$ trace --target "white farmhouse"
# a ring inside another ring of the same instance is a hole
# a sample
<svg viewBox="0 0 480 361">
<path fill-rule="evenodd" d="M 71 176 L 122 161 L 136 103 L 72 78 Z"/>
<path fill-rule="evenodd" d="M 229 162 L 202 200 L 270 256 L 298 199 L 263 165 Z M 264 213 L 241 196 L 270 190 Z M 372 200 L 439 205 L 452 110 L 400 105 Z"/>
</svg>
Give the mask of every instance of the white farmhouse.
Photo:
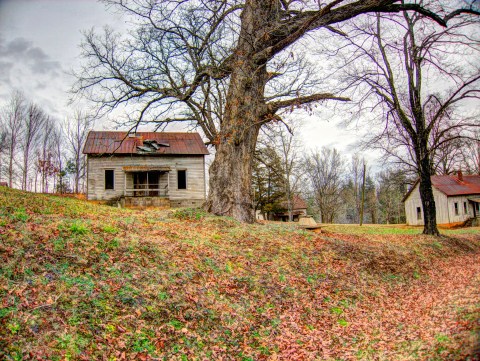
<svg viewBox="0 0 480 361">
<path fill-rule="evenodd" d="M 447 226 L 460 225 L 471 219 L 475 221 L 480 217 L 480 175 L 464 175 L 460 172 L 456 175 L 440 175 L 432 176 L 431 178 L 436 209 L 436 216 L 437 224 Z M 403 199 L 405 207 L 407 225 L 424 225 L 423 212 L 419 189 L 419 181 L 417 181 Z"/>
<path fill-rule="evenodd" d="M 92 201 L 117 203 L 127 206 L 138 206 L 143 207 L 150 206 L 197 207 L 202 205 L 206 199 L 205 155 L 210 154 L 198 133 L 141 132 L 133 133 L 114 131 L 91 131 L 88 135 L 83 151 L 87 156 L 87 199 Z"/>
</svg>

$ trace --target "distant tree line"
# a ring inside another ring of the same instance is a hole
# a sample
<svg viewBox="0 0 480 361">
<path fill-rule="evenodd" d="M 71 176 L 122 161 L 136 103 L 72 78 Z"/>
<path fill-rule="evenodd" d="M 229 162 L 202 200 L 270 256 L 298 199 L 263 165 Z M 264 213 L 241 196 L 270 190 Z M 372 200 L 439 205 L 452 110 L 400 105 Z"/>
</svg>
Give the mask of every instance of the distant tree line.
<svg viewBox="0 0 480 361">
<path fill-rule="evenodd" d="M 287 205 L 292 204 L 294 196 L 301 196 L 309 206 L 308 213 L 314 216 L 321 223 L 380 223 L 389 224 L 406 223 L 403 201 L 403 197 L 416 180 L 416 173 L 408 162 L 402 163 L 385 161 L 385 167 L 376 172 L 357 154 L 349 159 L 336 149 L 326 147 L 308 152 L 299 145 L 297 139 L 287 131 L 288 127 L 272 127 L 261 136 L 256 150 L 253 171 L 253 190 L 256 210 L 266 218 L 275 213 L 291 212 Z M 478 159 L 480 152 L 480 141 L 473 139 L 457 139 L 453 142 L 444 144 L 456 151 L 433 157 L 435 174 L 451 174 L 455 171 L 461 170 L 468 174 L 479 174 Z"/>
<path fill-rule="evenodd" d="M 0 182 L 6 183 L 10 187 L 36 192 L 51 193 L 65 193 L 69 192 L 80 193 L 85 191 L 86 160 L 82 150 L 88 131 L 93 127 L 93 119 L 81 111 L 76 111 L 62 121 L 49 116 L 47 112 L 35 103 L 29 100 L 20 92 L 14 91 L 7 102 L 0 109 Z"/>
</svg>

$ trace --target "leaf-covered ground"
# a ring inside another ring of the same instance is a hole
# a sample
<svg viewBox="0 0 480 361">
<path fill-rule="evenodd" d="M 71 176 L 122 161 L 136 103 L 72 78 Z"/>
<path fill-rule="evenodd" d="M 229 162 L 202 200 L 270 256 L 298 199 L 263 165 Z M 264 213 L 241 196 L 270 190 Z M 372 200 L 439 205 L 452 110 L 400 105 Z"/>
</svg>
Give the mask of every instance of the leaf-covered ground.
<svg viewBox="0 0 480 361">
<path fill-rule="evenodd" d="M 380 360 L 476 360 L 479 354 L 480 282 L 480 229 L 449 231 L 448 236 L 438 239 L 405 232 L 343 232 L 340 226 L 321 234 L 297 230 L 289 225 L 275 224 L 245 226 L 227 218 L 208 216 L 197 210 L 167 211 L 156 210 L 132 211 L 90 204 L 78 200 L 26 193 L 0 187 L 0 359 L 15 360 Z"/>
</svg>

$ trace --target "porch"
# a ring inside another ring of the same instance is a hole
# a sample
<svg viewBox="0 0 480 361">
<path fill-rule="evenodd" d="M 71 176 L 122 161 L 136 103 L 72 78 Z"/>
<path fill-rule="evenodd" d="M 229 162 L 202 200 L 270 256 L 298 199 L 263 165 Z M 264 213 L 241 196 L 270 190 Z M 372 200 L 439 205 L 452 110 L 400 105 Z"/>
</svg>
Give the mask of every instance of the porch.
<svg viewBox="0 0 480 361">
<path fill-rule="evenodd" d="M 158 167 L 136 166 L 123 166 L 124 176 L 124 193 L 123 195 L 125 199 L 130 198 L 146 197 L 151 198 L 164 198 L 168 199 L 169 195 L 169 188 L 170 184 L 169 179 L 169 173 L 171 169 L 168 167 Z"/>
<path fill-rule="evenodd" d="M 473 211 L 473 217 L 469 219 L 468 223 L 472 226 L 478 226 L 480 223 L 480 197 L 471 197 L 473 198 L 468 198 L 469 203 L 472 205 Z"/>
</svg>

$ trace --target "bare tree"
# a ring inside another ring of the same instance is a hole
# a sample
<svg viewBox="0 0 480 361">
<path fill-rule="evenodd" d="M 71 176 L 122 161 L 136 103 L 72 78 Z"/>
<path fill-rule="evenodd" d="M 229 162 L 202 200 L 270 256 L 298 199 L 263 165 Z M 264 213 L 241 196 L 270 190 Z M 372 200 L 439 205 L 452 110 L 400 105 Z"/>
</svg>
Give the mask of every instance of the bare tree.
<svg viewBox="0 0 480 361">
<path fill-rule="evenodd" d="M 30 170 L 30 160 L 31 154 L 40 138 L 42 127 L 48 118 L 46 115 L 37 105 L 30 103 L 26 109 L 26 113 L 22 120 L 23 122 L 23 135 L 21 141 L 21 146 L 23 158 L 22 177 L 22 189 L 27 190 L 29 170 Z"/>
<path fill-rule="evenodd" d="M 402 200 L 407 190 L 408 182 L 404 170 L 400 169 L 388 168 L 377 174 L 379 211 L 380 215 L 380 221 L 387 224 L 396 223 L 396 224 L 405 222 L 405 209 Z"/>
<path fill-rule="evenodd" d="M 461 151 L 462 164 L 466 172 L 470 174 L 476 174 L 480 175 L 480 131 L 476 133 L 476 134 L 474 139 L 470 139 L 464 142 Z"/>
<path fill-rule="evenodd" d="M 316 73 L 301 71 L 296 65 L 302 38 L 310 36 L 345 35 L 334 26 L 365 13 L 382 12 L 417 11 L 445 26 L 449 16 L 442 17 L 416 3 L 408 3 L 398 0 L 380 0 L 358 1 L 336 0 L 325 3 L 313 1 L 210 0 L 190 1 L 110 0 L 106 3 L 119 7 L 134 17 L 138 25 L 128 39 L 122 39 L 107 29 L 102 37 L 91 32 L 87 34 L 83 46 L 86 64 L 77 75 L 78 81 L 74 90 L 97 102 L 102 110 L 109 110 L 124 106 L 133 106 L 136 112 L 131 113 L 130 125 L 135 128 L 141 121 L 155 121 L 161 127 L 174 121 L 189 121 L 200 127 L 210 143 L 215 146 L 215 159 L 210 168 L 210 182 L 207 209 L 214 214 L 231 216 L 246 223 L 254 221 L 251 185 L 252 160 L 260 127 L 274 120 L 278 120 L 283 111 L 330 99 L 347 100 L 319 87 L 317 82 L 310 82 Z"/>
<path fill-rule="evenodd" d="M 5 127 L 6 137 L 6 146 L 8 167 L 7 171 L 7 175 L 9 187 L 13 187 L 15 177 L 16 177 L 15 169 L 16 157 L 20 138 L 21 138 L 25 114 L 25 100 L 23 94 L 19 92 L 13 92 L 7 105 L 3 108 L 2 113 L 3 123 Z"/>
<path fill-rule="evenodd" d="M 37 149 L 35 167 L 36 165 L 35 186 L 35 191 L 37 191 L 37 186 L 38 176 L 40 176 L 40 186 L 38 190 L 44 193 L 49 193 L 49 179 L 56 174 L 56 169 L 54 161 L 54 152 L 55 148 L 54 137 L 56 130 L 56 126 L 53 120 L 50 117 L 44 124 L 42 131 L 39 148 Z"/>
<path fill-rule="evenodd" d="M 450 28 L 441 30 L 429 23 L 422 14 L 403 12 L 402 15 L 383 16 L 379 14 L 370 22 L 361 27 L 356 27 L 349 41 L 355 50 L 349 57 L 350 63 L 346 68 L 348 85 L 358 91 L 364 91 L 361 105 L 365 107 L 371 100 L 369 111 L 380 109 L 383 123 L 382 132 L 372 139 L 371 143 L 381 144 L 388 156 L 410 165 L 416 172 L 420 180 L 420 191 L 424 213 L 424 234 L 439 235 L 436 223 L 435 205 L 430 177 L 434 173 L 433 152 L 446 143 L 456 139 L 470 137 L 474 128 L 479 127 L 479 123 L 472 117 L 460 116 L 454 112 L 465 99 L 478 99 L 480 75 L 475 67 L 471 69 L 461 68 L 451 63 L 452 54 L 445 55 L 453 45 L 458 55 L 462 44 L 466 53 L 477 53 L 480 42 L 465 29 L 472 23 L 467 20 L 455 20 Z M 451 87 L 443 92 L 427 82 L 431 79 L 444 80 Z M 405 153 L 399 153 L 397 149 L 403 149 Z"/>
<path fill-rule="evenodd" d="M 86 113 L 79 110 L 76 110 L 71 118 L 68 118 L 64 127 L 64 131 L 66 142 L 66 147 L 70 157 L 68 163 L 69 172 L 73 174 L 73 191 L 79 194 L 82 190 L 81 183 L 84 179 L 86 168 L 86 158 L 82 151 L 85 142 L 89 131 L 93 128 L 93 117 Z"/>
<path fill-rule="evenodd" d="M 362 160 L 358 154 L 354 154 L 351 159 L 350 164 L 348 168 L 348 172 L 346 182 L 344 188 L 343 197 L 347 206 L 346 218 L 347 222 L 355 223 L 359 223 L 360 218 L 359 217 L 360 213 L 361 201 L 361 192 L 362 172 L 361 165 Z"/>
<path fill-rule="evenodd" d="M 285 199 L 289 216 L 289 221 L 293 221 L 293 210 L 295 197 L 299 192 L 299 184 L 302 180 L 303 170 L 301 164 L 301 148 L 298 137 L 294 137 L 300 127 L 298 122 L 287 126 L 282 123 L 280 124 L 272 124 L 265 128 L 266 129 L 265 134 L 267 143 L 276 149 L 280 157 L 282 170 L 282 174 L 284 181 L 284 187 Z"/>
<path fill-rule="evenodd" d="M 6 155 L 7 145 L 7 132 L 5 126 L 3 122 L 3 118 L 1 116 L 0 119 L 0 180 L 1 182 L 4 173 L 3 164 L 3 160 Z"/>
<path fill-rule="evenodd" d="M 305 168 L 311 188 L 315 203 L 320 212 L 322 223 L 333 223 L 342 208 L 344 202 L 341 195 L 343 187 L 343 183 L 345 168 L 345 162 L 338 151 L 335 148 L 331 149 L 325 147 L 318 151 L 312 152 L 305 160 Z"/>
</svg>

